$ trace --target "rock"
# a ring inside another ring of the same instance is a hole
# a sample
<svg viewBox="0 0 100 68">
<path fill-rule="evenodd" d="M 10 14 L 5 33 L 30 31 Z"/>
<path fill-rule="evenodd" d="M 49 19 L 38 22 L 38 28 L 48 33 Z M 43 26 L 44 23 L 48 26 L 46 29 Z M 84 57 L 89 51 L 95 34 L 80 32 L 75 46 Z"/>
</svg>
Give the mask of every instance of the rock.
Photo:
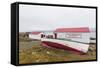
<svg viewBox="0 0 100 68">
<path fill-rule="evenodd" d="M 50 54 L 50 52 L 48 51 L 45 53 Z"/>
<path fill-rule="evenodd" d="M 32 54 L 36 54 L 36 52 L 32 52 Z"/>
</svg>

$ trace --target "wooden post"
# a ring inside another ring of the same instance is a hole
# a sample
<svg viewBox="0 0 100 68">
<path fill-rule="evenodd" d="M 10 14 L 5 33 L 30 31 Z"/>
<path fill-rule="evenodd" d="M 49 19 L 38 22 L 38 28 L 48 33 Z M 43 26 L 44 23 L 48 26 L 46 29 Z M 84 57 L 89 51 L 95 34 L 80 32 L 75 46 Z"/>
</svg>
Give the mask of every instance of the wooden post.
<svg viewBox="0 0 100 68">
<path fill-rule="evenodd" d="M 57 39 L 57 33 L 54 33 L 55 39 Z"/>
</svg>

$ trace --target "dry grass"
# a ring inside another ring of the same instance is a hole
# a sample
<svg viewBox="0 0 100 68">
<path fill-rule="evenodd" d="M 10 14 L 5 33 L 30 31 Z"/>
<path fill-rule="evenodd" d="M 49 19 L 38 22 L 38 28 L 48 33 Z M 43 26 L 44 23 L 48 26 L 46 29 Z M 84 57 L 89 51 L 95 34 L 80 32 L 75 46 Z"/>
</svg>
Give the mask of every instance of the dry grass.
<svg viewBox="0 0 100 68">
<path fill-rule="evenodd" d="M 81 55 L 72 53 L 68 51 L 59 49 L 48 48 L 43 46 L 41 46 L 41 41 L 33 41 L 27 38 L 26 40 L 22 38 L 21 39 L 19 43 L 19 62 L 20 64 L 35 63 L 39 63 L 43 62 L 41 63 L 46 62 L 56 62 L 67 61 L 71 61 L 86 60 L 92 60 L 96 59 L 96 49 L 95 44 L 90 44 L 89 51 L 88 50 L 87 54 Z"/>
</svg>

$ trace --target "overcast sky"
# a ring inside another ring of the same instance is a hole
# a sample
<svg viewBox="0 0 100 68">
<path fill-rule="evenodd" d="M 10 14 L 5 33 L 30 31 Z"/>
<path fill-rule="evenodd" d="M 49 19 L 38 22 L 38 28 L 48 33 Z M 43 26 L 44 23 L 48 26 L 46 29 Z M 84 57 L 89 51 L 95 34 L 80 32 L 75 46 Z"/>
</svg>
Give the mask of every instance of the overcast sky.
<svg viewBox="0 0 100 68">
<path fill-rule="evenodd" d="M 30 5 L 20 5 L 19 8 L 19 32 L 23 32 L 36 31 L 55 30 L 57 28 L 67 28 L 71 27 L 69 28 L 74 27 L 84 27 L 95 28 L 96 22 L 95 15 L 96 17 L 95 13 L 96 15 L 95 9 L 82 8 L 78 8 L 64 7 L 58 7 L 46 6 Z"/>
</svg>

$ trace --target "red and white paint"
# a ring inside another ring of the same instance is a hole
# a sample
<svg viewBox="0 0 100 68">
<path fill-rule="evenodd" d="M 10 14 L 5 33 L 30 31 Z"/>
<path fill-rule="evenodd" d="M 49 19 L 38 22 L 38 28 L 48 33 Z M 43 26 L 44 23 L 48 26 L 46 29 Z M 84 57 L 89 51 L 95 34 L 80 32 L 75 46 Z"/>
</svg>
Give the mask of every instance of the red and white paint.
<svg viewBox="0 0 100 68">
<path fill-rule="evenodd" d="M 57 38 L 71 40 L 76 41 L 84 43 L 90 43 L 90 31 L 88 27 L 83 27 L 79 28 L 59 28 L 54 31 L 57 33 Z"/>
<path fill-rule="evenodd" d="M 41 38 L 41 36 L 42 32 L 32 32 L 29 34 L 29 38 L 32 39 L 40 40 Z"/>
<path fill-rule="evenodd" d="M 84 44 L 70 41 L 63 40 L 53 39 L 41 39 L 42 43 L 48 45 L 46 46 L 50 46 L 56 48 L 67 50 L 78 52 L 82 53 L 86 53 L 88 51 L 89 45 L 88 44 Z"/>
<path fill-rule="evenodd" d="M 80 53 L 86 53 L 88 51 L 89 45 L 90 44 L 82 44 L 85 43 L 90 43 L 90 33 L 89 28 L 85 27 L 81 27 L 83 28 L 59 28 L 51 32 L 46 32 L 48 31 L 44 32 L 33 32 L 29 34 L 29 38 L 33 39 L 37 39 L 42 41 L 43 46 L 51 47 L 56 48 L 62 49 L 66 50 L 73 51 Z M 83 43 L 78 43 L 78 42 L 82 42 Z"/>
</svg>

